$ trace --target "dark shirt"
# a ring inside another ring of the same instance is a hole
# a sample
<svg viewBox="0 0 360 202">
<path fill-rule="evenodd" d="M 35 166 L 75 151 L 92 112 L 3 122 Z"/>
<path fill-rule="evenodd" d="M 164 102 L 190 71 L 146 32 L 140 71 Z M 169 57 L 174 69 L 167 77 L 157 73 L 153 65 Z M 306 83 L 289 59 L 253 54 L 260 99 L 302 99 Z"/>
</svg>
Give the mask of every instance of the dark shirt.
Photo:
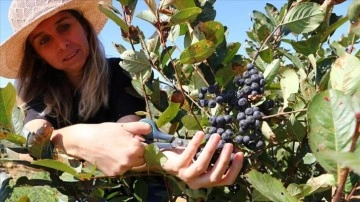
<svg viewBox="0 0 360 202">
<path fill-rule="evenodd" d="M 120 118 L 126 115 L 133 114 L 137 111 L 145 111 L 145 103 L 144 98 L 135 95 L 136 93 L 131 84 L 131 79 L 127 73 L 119 66 L 120 58 L 109 58 L 108 63 L 110 72 L 109 93 L 109 103 L 108 107 L 102 106 L 95 115 L 87 120 L 80 122 L 83 123 L 93 123 L 112 122 L 116 122 Z M 33 100 L 27 104 L 27 109 L 25 119 L 25 123 L 34 119 L 44 119 L 50 122 L 56 130 L 57 129 L 66 126 L 70 124 L 58 124 L 57 117 L 45 114 L 43 112 L 46 106 L 43 101 L 43 97 L 40 97 L 34 100 Z M 78 115 L 79 95 L 75 94 L 72 99 L 73 101 L 73 105 L 72 116 L 70 120 L 72 124 L 80 123 Z"/>
</svg>

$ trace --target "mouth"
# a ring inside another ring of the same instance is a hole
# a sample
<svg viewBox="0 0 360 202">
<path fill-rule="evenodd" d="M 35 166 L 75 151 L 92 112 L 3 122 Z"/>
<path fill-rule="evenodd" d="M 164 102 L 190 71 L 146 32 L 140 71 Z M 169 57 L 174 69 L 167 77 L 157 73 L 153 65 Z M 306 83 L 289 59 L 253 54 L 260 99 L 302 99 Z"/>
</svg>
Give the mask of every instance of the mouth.
<svg viewBox="0 0 360 202">
<path fill-rule="evenodd" d="M 63 60 L 65 62 L 72 59 L 74 57 L 78 54 L 79 50 L 74 51 L 72 54 L 71 54 L 65 57 Z"/>
</svg>

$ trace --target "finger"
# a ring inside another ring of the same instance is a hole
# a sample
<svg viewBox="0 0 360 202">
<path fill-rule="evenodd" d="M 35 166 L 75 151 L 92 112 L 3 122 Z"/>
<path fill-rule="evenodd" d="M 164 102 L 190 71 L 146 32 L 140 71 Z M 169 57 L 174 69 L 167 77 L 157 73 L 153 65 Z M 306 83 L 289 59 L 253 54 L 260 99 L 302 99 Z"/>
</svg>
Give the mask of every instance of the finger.
<svg viewBox="0 0 360 202">
<path fill-rule="evenodd" d="M 216 184 L 216 186 L 220 186 L 229 185 L 233 184 L 238 176 L 241 169 L 243 165 L 243 153 L 241 152 L 239 152 L 234 155 L 234 157 L 231 166 L 228 170 L 226 174 L 225 174 L 220 182 Z"/>
<path fill-rule="evenodd" d="M 121 128 L 125 130 L 134 135 L 147 135 L 151 133 L 152 129 L 151 125 L 147 123 L 143 122 L 132 122 L 130 123 L 119 123 Z"/>
<path fill-rule="evenodd" d="M 200 145 L 201 145 L 202 141 L 204 137 L 204 133 L 200 131 L 193 136 L 193 137 L 184 151 L 181 155 L 179 161 L 180 162 L 182 162 L 180 166 L 183 167 L 189 165 L 196 154 Z"/>
<path fill-rule="evenodd" d="M 225 144 L 220 154 L 220 155 L 211 171 L 209 172 L 210 176 L 210 182 L 216 183 L 217 182 L 221 180 L 222 180 L 222 178 L 227 169 L 228 169 L 233 149 L 233 145 L 229 143 Z"/>
<path fill-rule="evenodd" d="M 188 175 L 193 176 L 197 176 L 201 174 L 207 170 L 211 161 L 212 158 L 217 148 L 217 146 L 221 138 L 220 137 L 218 134 L 212 134 L 210 138 L 205 146 L 201 152 L 201 153 L 194 163 L 188 168 Z"/>
</svg>

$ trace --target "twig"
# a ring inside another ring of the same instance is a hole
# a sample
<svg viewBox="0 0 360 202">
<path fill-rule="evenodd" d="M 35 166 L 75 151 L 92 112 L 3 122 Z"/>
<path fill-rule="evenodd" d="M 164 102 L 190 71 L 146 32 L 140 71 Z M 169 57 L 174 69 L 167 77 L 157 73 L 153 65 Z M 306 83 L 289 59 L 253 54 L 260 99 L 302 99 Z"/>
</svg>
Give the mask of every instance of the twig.
<svg viewBox="0 0 360 202">
<path fill-rule="evenodd" d="M 262 119 L 266 119 L 279 116 L 282 116 L 294 113 L 303 112 L 307 111 L 307 109 L 300 109 L 302 110 L 298 110 L 287 112 L 279 112 L 281 113 L 265 116 L 263 116 Z"/>
</svg>

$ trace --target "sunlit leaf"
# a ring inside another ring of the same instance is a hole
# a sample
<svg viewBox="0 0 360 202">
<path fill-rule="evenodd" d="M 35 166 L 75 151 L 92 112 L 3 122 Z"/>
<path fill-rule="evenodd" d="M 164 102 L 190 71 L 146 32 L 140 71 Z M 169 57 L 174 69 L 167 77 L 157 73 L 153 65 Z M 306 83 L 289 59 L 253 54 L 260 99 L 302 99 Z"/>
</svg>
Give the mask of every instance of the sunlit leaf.
<svg viewBox="0 0 360 202">
<path fill-rule="evenodd" d="M 154 0 L 144 0 L 145 2 L 148 6 L 150 10 L 153 14 L 155 16 L 157 16 L 156 5 L 156 1 Z"/>
<path fill-rule="evenodd" d="M 186 129 L 191 130 L 200 130 L 202 129 L 197 122 L 193 116 L 187 115 L 183 117 L 182 117 L 181 121 L 184 125 Z M 197 119 L 199 120 L 202 118 L 198 116 Z"/>
<path fill-rule="evenodd" d="M 123 31 L 127 33 L 129 32 L 129 28 L 127 24 L 111 10 L 110 10 L 107 8 L 103 6 L 105 5 L 99 4 L 99 8 L 103 13 L 117 24 Z"/>
<path fill-rule="evenodd" d="M 162 127 L 165 124 L 171 121 L 177 114 L 180 108 L 180 103 L 176 103 L 170 102 L 168 107 L 161 115 L 156 122 L 158 127 Z"/>
<path fill-rule="evenodd" d="M 360 60 L 354 56 L 346 53 L 345 53 L 337 59 L 336 60 L 331 69 L 330 76 L 330 78 L 331 86 L 335 89 L 342 91 L 346 94 L 352 94 L 357 90 L 360 88 L 360 67 L 359 69 L 360 64 Z"/>
<path fill-rule="evenodd" d="M 307 182 L 306 184 L 310 186 L 311 188 L 311 192 L 310 190 L 309 194 L 312 194 L 325 191 L 330 189 L 334 186 L 336 185 L 336 181 L 334 175 L 330 174 L 322 174 L 322 175 L 315 177 L 310 178 Z"/>
<path fill-rule="evenodd" d="M 255 170 L 252 170 L 247 174 L 248 180 L 252 185 L 256 189 L 262 193 L 267 198 L 272 201 L 281 201 L 294 202 L 298 201 L 296 198 L 292 197 L 282 184 L 282 182 L 277 179 L 266 173 L 263 174 Z"/>
<path fill-rule="evenodd" d="M 321 8 L 319 4 L 314 2 L 308 2 L 304 3 L 300 3 L 295 6 L 289 11 L 285 17 L 284 21 L 282 24 L 287 26 L 291 31 L 297 34 L 306 33 L 313 31 L 322 23 L 324 17 L 324 13 Z"/>
<path fill-rule="evenodd" d="M 264 76 L 266 83 L 268 83 L 272 82 L 274 78 L 278 75 L 278 72 L 280 68 L 280 59 L 276 59 L 272 61 L 271 64 L 270 64 L 265 67 Z"/>
<path fill-rule="evenodd" d="M 351 106 L 351 100 L 350 96 L 344 95 L 341 91 L 333 90 L 330 90 L 321 92 L 314 97 L 310 103 L 308 108 L 309 132 L 309 141 L 310 147 L 319 162 L 328 172 L 337 173 L 340 168 L 336 161 L 323 155 L 323 152 L 329 151 L 342 152 L 346 152 L 350 150 L 352 139 L 355 129 L 356 122 L 355 118 L 355 114 Z"/>
<path fill-rule="evenodd" d="M 137 17 L 146 21 L 152 24 L 153 24 L 157 21 L 156 17 L 151 11 L 147 10 L 145 10 L 141 11 L 141 12 L 137 14 Z"/>
<path fill-rule="evenodd" d="M 150 144 L 145 147 L 144 157 L 146 162 L 146 164 L 149 168 L 152 167 L 156 167 L 160 168 L 167 160 L 167 158 L 159 149 L 156 145 L 157 144 Z"/>
<path fill-rule="evenodd" d="M 61 171 L 66 172 L 75 176 L 78 173 L 72 167 L 66 164 L 56 160 L 50 159 L 40 159 L 42 160 L 37 160 L 31 163 L 31 164 L 35 165 L 42 166 L 49 168 L 55 169 Z"/>
<path fill-rule="evenodd" d="M 279 12 L 275 6 L 269 3 L 266 3 L 265 10 L 268 16 L 268 17 L 273 25 L 274 26 L 278 26 L 276 25 L 280 24 L 281 20 L 279 16 Z"/>
<path fill-rule="evenodd" d="M 214 46 L 219 46 L 223 41 L 225 36 L 224 33 L 225 32 L 224 27 L 220 22 L 214 21 L 206 21 L 208 22 L 201 23 L 199 24 L 199 28 L 204 34 L 207 40 L 213 41 L 212 42 L 216 45 Z"/>
<path fill-rule="evenodd" d="M 144 82 L 151 76 L 151 64 L 149 60 L 146 56 L 143 50 L 137 51 L 129 50 L 125 50 L 121 55 L 122 61 L 120 61 L 120 66 L 125 70 L 129 72 L 130 74 L 139 78 Z"/>
<path fill-rule="evenodd" d="M 15 105 L 16 97 L 16 90 L 14 86 L 10 83 L 8 83 L 5 88 L 0 88 L 0 127 L 8 130 L 12 130 L 13 129 L 12 124 L 12 113 Z"/>
<path fill-rule="evenodd" d="M 281 72 L 281 76 L 282 76 L 280 81 L 281 89 L 283 97 L 284 107 L 285 109 L 288 105 L 288 99 L 293 93 L 297 93 L 299 90 L 299 78 L 295 70 L 290 68 L 286 68 L 285 70 Z"/>
<path fill-rule="evenodd" d="M 222 63 L 222 64 L 226 64 L 230 62 L 234 57 L 237 53 L 241 46 L 241 43 L 237 42 L 233 43 L 231 43 L 227 44 L 227 51 L 226 56 Z"/>
<path fill-rule="evenodd" d="M 198 42 L 193 44 L 188 47 L 181 53 L 180 58 L 180 62 L 184 64 L 195 63 L 200 62 L 206 59 L 207 58 L 215 51 L 216 47 L 214 43 L 212 41 L 208 40 L 202 40 Z"/>
<path fill-rule="evenodd" d="M 198 7 L 191 7 L 193 8 L 188 8 L 181 10 L 177 12 L 172 16 L 171 15 L 170 21 L 171 25 L 174 25 L 183 23 L 187 22 L 191 22 L 196 19 L 196 18 L 202 11 L 202 9 Z"/>
</svg>

